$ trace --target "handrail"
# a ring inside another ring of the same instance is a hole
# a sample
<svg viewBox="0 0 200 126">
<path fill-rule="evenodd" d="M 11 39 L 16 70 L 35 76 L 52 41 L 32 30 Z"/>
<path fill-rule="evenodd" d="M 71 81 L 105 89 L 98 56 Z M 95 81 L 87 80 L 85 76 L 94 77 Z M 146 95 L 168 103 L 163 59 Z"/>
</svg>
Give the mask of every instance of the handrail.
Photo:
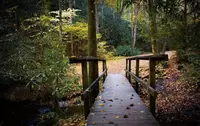
<svg viewBox="0 0 200 126">
<path fill-rule="evenodd" d="M 90 91 L 90 90 L 102 77 L 106 74 L 107 70 L 106 68 L 97 79 L 82 93 L 83 96 L 86 92 Z"/>
<path fill-rule="evenodd" d="M 137 60 L 135 59 L 144 60 L 148 60 L 152 59 L 157 61 L 168 60 L 168 55 L 164 54 L 160 55 L 149 55 L 141 56 L 143 55 L 139 56 L 135 56 L 127 58 L 127 60 Z"/>
<path fill-rule="evenodd" d="M 106 60 L 102 58 L 92 57 L 73 57 L 75 58 L 72 57 L 70 58 L 69 59 L 70 63 L 79 63 L 84 62 L 97 61 L 106 61 Z"/>
<path fill-rule="evenodd" d="M 138 82 L 145 88 L 146 88 L 147 92 L 153 96 L 153 97 L 157 97 L 158 93 L 157 91 L 150 86 L 144 81 L 140 78 L 136 76 L 133 72 L 130 72 L 127 70 L 124 70 L 129 73 L 127 74 L 129 74 Z"/>
<path fill-rule="evenodd" d="M 156 100 L 158 93 L 155 89 L 155 70 L 156 62 L 165 60 L 164 61 L 168 60 L 168 55 L 165 54 L 161 55 L 143 55 L 138 56 L 130 57 L 126 59 L 126 67 L 125 72 L 126 70 L 126 76 L 129 80 L 131 84 L 131 77 L 133 77 L 134 78 L 136 82 L 135 85 L 135 89 L 138 94 L 139 92 L 139 87 L 138 83 L 140 83 L 143 87 L 147 89 L 147 91 L 150 95 L 150 107 L 149 107 L 152 114 L 155 116 L 156 102 Z M 149 85 L 140 78 L 139 77 L 139 60 L 149 60 Z M 136 60 L 136 73 L 135 75 L 132 71 L 131 73 L 131 62 L 132 60 Z M 128 75 L 129 73 L 129 77 Z"/>
<path fill-rule="evenodd" d="M 103 80 L 104 82 L 107 75 L 107 71 L 106 60 L 101 58 L 93 57 L 71 57 L 70 59 L 69 57 L 69 62 L 72 63 L 81 63 L 82 69 L 82 79 L 83 87 L 82 100 L 84 100 L 84 111 L 85 119 L 86 119 L 89 113 L 93 103 L 94 103 L 95 99 L 97 96 L 99 92 L 99 81 L 103 76 Z M 103 73 L 101 73 L 101 75 L 96 78 L 94 82 L 91 82 L 93 83 L 89 85 L 88 80 L 88 62 L 93 62 L 98 65 L 98 61 L 102 61 L 102 65 Z"/>
<path fill-rule="evenodd" d="M 93 95 L 97 95 L 98 94 L 93 94 L 94 87 L 97 86 L 99 80 L 103 77 L 104 77 L 105 74 L 106 76 L 107 69 L 105 69 L 103 73 L 88 87 L 82 94 L 82 99 L 84 102 L 84 107 L 85 119 L 87 119 L 88 114 L 89 116 L 90 110 L 90 109 L 92 106 L 96 97 L 96 96 L 94 97 Z"/>
</svg>

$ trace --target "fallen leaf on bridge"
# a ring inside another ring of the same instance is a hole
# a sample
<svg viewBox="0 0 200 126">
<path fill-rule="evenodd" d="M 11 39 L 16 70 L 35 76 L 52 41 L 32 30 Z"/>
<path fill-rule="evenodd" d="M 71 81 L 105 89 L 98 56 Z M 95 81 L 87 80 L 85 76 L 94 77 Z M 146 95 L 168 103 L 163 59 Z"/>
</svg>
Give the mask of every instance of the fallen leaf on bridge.
<svg viewBox="0 0 200 126">
<path fill-rule="evenodd" d="M 115 123 L 111 121 L 110 120 L 108 124 L 113 124 Z"/>
<path fill-rule="evenodd" d="M 117 119 L 121 117 L 120 116 L 116 116 Z"/>
<path fill-rule="evenodd" d="M 113 102 L 113 100 L 111 99 L 107 100 Z"/>
<path fill-rule="evenodd" d="M 99 106 L 104 106 L 104 104 L 99 104 Z"/>
<path fill-rule="evenodd" d="M 128 115 L 124 115 L 124 118 L 128 118 Z"/>
</svg>

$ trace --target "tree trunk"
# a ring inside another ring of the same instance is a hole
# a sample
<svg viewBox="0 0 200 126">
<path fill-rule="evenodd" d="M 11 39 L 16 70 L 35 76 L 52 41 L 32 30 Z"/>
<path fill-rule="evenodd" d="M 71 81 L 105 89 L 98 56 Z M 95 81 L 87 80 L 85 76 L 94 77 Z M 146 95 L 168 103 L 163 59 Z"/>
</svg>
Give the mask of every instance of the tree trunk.
<svg viewBox="0 0 200 126">
<path fill-rule="evenodd" d="M 62 42 L 62 5 L 60 4 L 62 4 L 61 1 L 62 0 L 59 0 L 59 37 L 61 44 Z"/>
<path fill-rule="evenodd" d="M 104 0 L 102 0 L 101 3 L 101 10 L 102 20 L 103 22 L 104 14 Z"/>
<path fill-rule="evenodd" d="M 120 17 L 122 18 L 124 11 L 127 0 L 123 0 L 123 2 L 120 13 Z"/>
<path fill-rule="evenodd" d="M 150 27 L 151 40 L 152 46 L 152 51 L 153 55 L 158 55 L 159 53 L 159 46 L 156 35 L 157 35 L 157 31 L 156 16 L 156 9 L 154 5 L 153 0 L 148 0 L 149 12 Z"/>
<path fill-rule="evenodd" d="M 91 57 L 97 57 L 97 50 L 96 33 L 96 28 L 95 11 L 95 0 L 88 0 L 88 51 L 89 49 L 88 55 Z M 94 62 L 91 62 L 89 65 L 89 84 L 91 84 L 98 76 L 98 64 Z"/>
<path fill-rule="evenodd" d="M 99 33 L 99 20 L 98 7 L 98 2 L 95 3 L 95 8 L 96 22 L 96 33 Z"/>
<path fill-rule="evenodd" d="M 134 15 L 133 24 L 133 30 L 132 28 L 133 32 L 133 40 L 132 38 L 133 42 L 133 47 L 134 49 L 136 45 L 137 35 L 137 30 L 138 16 L 139 8 L 139 4 L 135 6 L 133 10 L 135 11 L 133 11 Z"/>
<path fill-rule="evenodd" d="M 73 39 L 72 33 L 70 33 L 70 42 L 68 43 L 68 47 L 69 51 L 68 49 L 69 55 L 70 56 L 74 56 L 74 52 Z M 69 8 L 72 9 L 72 0 L 68 0 L 69 4 Z M 70 25 L 72 25 L 73 21 L 72 16 L 70 16 Z"/>
</svg>

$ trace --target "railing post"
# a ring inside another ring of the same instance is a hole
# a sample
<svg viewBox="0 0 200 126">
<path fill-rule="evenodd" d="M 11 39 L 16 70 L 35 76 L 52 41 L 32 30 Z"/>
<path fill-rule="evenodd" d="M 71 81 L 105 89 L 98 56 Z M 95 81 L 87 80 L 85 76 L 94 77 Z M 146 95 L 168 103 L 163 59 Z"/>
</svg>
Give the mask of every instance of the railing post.
<svg viewBox="0 0 200 126">
<path fill-rule="evenodd" d="M 136 76 L 139 77 L 139 59 L 136 59 Z M 135 83 L 135 87 L 136 93 L 139 93 L 139 86 L 137 80 Z"/>
<path fill-rule="evenodd" d="M 89 91 L 88 91 L 81 97 L 83 97 L 84 103 L 84 112 L 85 118 L 86 120 L 89 113 L 90 113 L 90 109 L 91 105 L 90 106 L 91 102 L 90 104 L 90 98 Z"/>
<path fill-rule="evenodd" d="M 94 100 L 92 99 L 93 102 L 97 96 L 99 92 L 99 82 L 97 82 L 95 89 L 94 94 L 91 94 L 94 96 Z M 99 71 L 98 73 L 99 69 L 98 71 L 98 60 L 96 61 L 94 61 L 94 63 L 97 68 L 96 67 L 97 73 L 96 72 L 97 76 L 96 74 L 95 77 L 93 81 L 97 78 L 98 78 Z"/>
<path fill-rule="evenodd" d="M 126 70 L 128 70 L 128 59 L 126 59 Z M 128 73 L 126 71 L 125 76 L 126 74 L 126 79 L 128 77 Z"/>
<path fill-rule="evenodd" d="M 103 73 L 106 68 L 106 60 L 103 60 L 103 67 L 102 65 L 103 69 Z M 107 70 L 106 73 L 103 77 L 103 82 L 104 82 L 107 75 Z"/>
<path fill-rule="evenodd" d="M 129 72 L 131 72 L 131 60 L 129 60 Z M 129 81 L 131 84 L 131 75 L 129 73 Z"/>
<path fill-rule="evenodd" d="M 150 75 L 149 76 L 149 81 L 150 85 L 154 90 L 155 88 L 155 69 L 156 61 L 152 59 L 150 59 L 149 62 L 149 71 Z M 151 95 L 150 96 L 150 110 L 153 115 L 154 116 L 155 116 L 156 98 Z"/>
<path fill-rule="evenodd" d="M 82 79 L 83 87 L 83 91 L 85 91 L 88 87 L 89 86 L 88 83 L 88 74 L 87 70 L 88 72 L 87 67 L 87 61 L 83 61 L 81 62 L 82 68 Z"/>
</svg>

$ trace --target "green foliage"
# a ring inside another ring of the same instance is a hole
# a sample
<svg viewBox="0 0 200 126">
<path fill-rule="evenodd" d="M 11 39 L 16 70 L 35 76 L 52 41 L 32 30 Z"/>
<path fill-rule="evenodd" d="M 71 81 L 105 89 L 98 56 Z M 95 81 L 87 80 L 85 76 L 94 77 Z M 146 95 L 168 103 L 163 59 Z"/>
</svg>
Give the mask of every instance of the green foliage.
<svg viewBox="0 0 200 126">
<path fill-rule="evenodd" d="M 108 44 L 113 46 L 116 47 L 119 45 L 125 44 L 129 44 L 131 41 L 131 28 L 129 26 L 129 22 L 124 20 L 119 17 L 118 17 L 114 14 L 113 10 L 105 6 L 104 11 L 105 14 L 101 17 L 100 18 L 100 32 L 102 35 L 102 40 L 104 40 L 108 42 Z"/>
<path fill-rule="evenodd" d="M 116 55 L 119 56 L 132 56 L 142 54 L 142 51 L 141 50 L 136 48 L 132 49 L 133 48 L 129 45 L 124 45 L 122 46 L 118 46 L 116 49 Z"/>
<path fill-rule="evenodd" d="M 108 47 L 107 42 L 103 41 L 104 42 L 99 42 L 97 46 L 97 56 L 103 58 L 107 59 L 113 57 L 113 55 L 114 49 L 111 49 L 113 50 L 109 52 L 108 49 L 109 51 L 109 45 Z"/>
<path fill-rule="evenodd" d="M 56 97 L 61 97 L 73 90 L 78 88 L 78 77 L 74 72 L 73 68 L 71 68 L 69 64 L 68 59 L 65 55 L 65 46 L 63 45 L 56 39 L 54 38 L 59 37 L 54 34 L 50 34 L 43 37 L 44 38 L 39 38 L 31 40 L 32 39 L 27 39 L 22 41 L 17 49 L 17 53 L 13 55 L 7 63 L 8 66 L 13 66 L 7 69 L 5 75 L 5 76 L 17 81 L 25 81 L 29 87 L 34 88 L 38 87 L 39 88 L 41 84 L 47 84 L 51 85 L 50 87 L 54 90 L 52 94 L 58 96 Z"/>
<path fill-rule="evenodd" d="M 63 27 L 63 31 L 67 33 L 68 34 L 72 34 L 73 38 L 76 38 L 76 41 L 82 41 L 82 40 L 86 41 L 88 36 L 87 35 L 88 30 L 87 23 L 83 22 L 77 22 L 74 24 L 70 25 L 66 25 Z"/>
</svg>

